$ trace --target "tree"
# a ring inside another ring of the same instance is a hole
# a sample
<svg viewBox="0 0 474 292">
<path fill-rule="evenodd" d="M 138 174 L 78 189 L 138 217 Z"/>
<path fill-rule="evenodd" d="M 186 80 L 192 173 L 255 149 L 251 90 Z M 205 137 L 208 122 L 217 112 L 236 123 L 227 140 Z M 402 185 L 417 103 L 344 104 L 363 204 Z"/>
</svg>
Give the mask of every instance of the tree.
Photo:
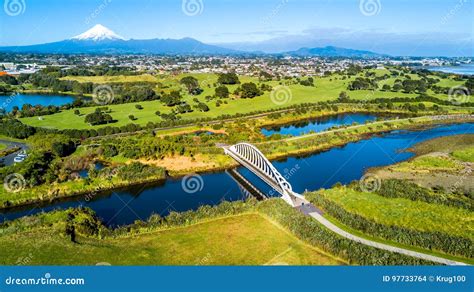
<svg viewBox="0 0 474 292">
<path fill-rule="evenodd" d="M 312 77 L 308 77 L 306 80 L 301 80 L 299 83 L 304 86 L 314 86 L 314 79 Z"/>
<path fill-rule="evenodd" d="M 71 242 L 76 243 L 76 232 L 73 220 L 74 220 L 75 217 L 74 214 L 70 213 L 68 213 L 67 222 L 66 220 L 65 234 L 70 237 Z"/>
<path fill-rule="evenodd" d="M 220 74 L 218 78 L 218 83 L 223 84 L 239 84 L 240 82 L 238 76 L 234 73 L 223 73 L 225 74 Z"/>
<path fill-rule="evenodd" d="M 364 90 L 377 89 L 377 82 L 374 80 L 367 78 L 358 77 L 348 85 L 348 89 L 351 90 Z"/>
<path fill-rule="evenodd" d="M 93 125 L 107 124 L 108 123 L 114 122 L 114 121 L 111 115 L 103 113 L 102 110 L 101 110 L 97 108 L 95 112 L 90 114 L 86 115 L 85 120 L 85 122 L 90 124 Z"/>
<path fill-rule="evenodd" d="M 399 91 L 403 89 L 403 86 L 399 83 L 395 83 L 392 88 L 393 91 Z"/>
<path fill-rule="evenodd" d="M 406 79 L 407 80 L 403 80 L 402 84 L 404 92 L 406 93 L 410 93 L 415 91 L 417 88 L 418 82 L 416 80 L 412 80 Z"/>
<path fill-rule="evenodd" d="M 215 96 L 219 98 L 228 98 L 229 96 L 229 91 L 227 87 L 223 85 L 219 86 L 215 89 Z"/>
<path fill-rule="evenodd" d="M 185 103 L 178 105 L 176 108 L 177 113 L 184 113 L 191 112 L 193 111 L 190 105 L 186 103 Z"/>
<path fill-rule="evenodd" d="M 172 91 L 168 94 L 165 94 L 161 99 L 161 100 L 165 105 L 169 106 L 173 106 L 179 104 L 181 101 L 181 96 L 179 92 L 180 91 Z"/>
<path fill-rule="evenodd" d="M 13 119 L 6 119 L 8 120 L 1 121 L 0 124 L 0 133 L 10 137 L 21 139 L 23 139 L 27 138 L 32 135 L 35 134 L 36 130 L 35 128 L 24 124 L 17 120 Z"/>
<path fill-rule="evenodd" d="M 106 144 L 103 149 L 104 151 L 103 153 L 105 157 L 113 157 L 117 155 L 118 155 L 118 151 L 115 145 L 110 144 Z"/>
<path fill-rule="evenodd" d="M 185 76 L 187 77 L 183 77 L 180 81 L 181 84 L 185 86 L 189 94 L 196 95 L 200 94 L 203 90 L 199 87 L 199 82 L 195 77 L 191 76 Z"/>
<path fill-rule="evenodd" d="M 348 75 L 356 75 L 361 72 L 363 71 L 362 67 L 358 65 L 350 64 L 347 70 L 346 71 Z"/>
<path fill-rule="evenodd" d="M 273 77 L 271 74 L 265 71 L 260 71 L 259 76 L 259 80 L 262 81 L 271 81 Z"/>
<path fill-rule="evenodd" d="M 209 107 L 204 103 L 199 103 L 196 107 L 199 111 L 204 112 L 205 112 L 209 111 Z"/>
<path fill-rule="evenodd" d="M 338 100 L 340 101 L 338 102 L 346 102 L 350 101 L 350 98 L 345 91 L 341 91 L 343 92 L 340 92 Z"/>
<path fill-rule="evenodd" d="M 474 94 L 474 78 L 469 78 L 465 83 L 465 87 L 469 90 L 469 94 Z"/>
<path fill-rule="evenodd" d="M 382 86 L 382 91 L 389 91 L 391 89 L 390 86 L 391 85 L 385 84 Z"/>
<path fill-rule="evenodd" d="M 60 157 L 63 157 L 67 156 L 71 154 L 75 151 L 76 147 L 74 142 L 70 140 L 69 141 L 61 142 L 54 142 L 52 145 L 52 149 L 53 153 Z"/>
<path fill-rule="evenodd" d="M 243 98 L 253 98 L 262 94 L 262 92 L 258 89 L 256 84 L 252 82 L 248 83 L 243 83 L 238 91 L 240 93 L 240 97 Z"/>
<path fill-rule="evenodd" d="M 77 108 L 75 111 L 74 109 L 74 114 L 79 116 L 80 114 L 80 112 Z"/>
</svg>

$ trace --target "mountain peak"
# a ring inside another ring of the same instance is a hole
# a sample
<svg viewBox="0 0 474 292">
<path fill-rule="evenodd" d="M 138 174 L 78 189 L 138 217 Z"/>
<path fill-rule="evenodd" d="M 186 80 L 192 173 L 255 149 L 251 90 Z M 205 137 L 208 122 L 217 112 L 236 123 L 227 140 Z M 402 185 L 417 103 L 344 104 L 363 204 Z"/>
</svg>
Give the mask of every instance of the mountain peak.
<svg viewBox="0 0 474 292">
<path fill-rule="evenodd" d="M 95 41 L 110 40 L 124 40 L 124 38 L 118 35 L 114 32 L 106 27 L 100 24 L 96 24 L 95 26 L 83 33 L 76 36 L 71 39 L 76 40 L 91 40 Z"/>
</svg>

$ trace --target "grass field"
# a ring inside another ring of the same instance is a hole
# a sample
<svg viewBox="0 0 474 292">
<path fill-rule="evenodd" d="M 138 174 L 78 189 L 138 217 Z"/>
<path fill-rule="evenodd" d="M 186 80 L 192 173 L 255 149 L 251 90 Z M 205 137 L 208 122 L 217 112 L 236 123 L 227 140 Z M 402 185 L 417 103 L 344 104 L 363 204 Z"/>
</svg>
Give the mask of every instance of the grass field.
<svg viewBox="0 0 474 292">
<path fill-rule="evenodd" d="M 112 265 L 268 265 L 325 265 L 342 264 L 335 259 L 304 243 L 277 225 L 257 214 L 248 214 L 235 216 L 168 230 L 153 232 L 125 238 L 100 240 L 80 237 L 77 244 L 73 243 L 53 228 L 39 228 L 17 234 L 0 236 L 0 265 L 10 265 L 27 260 L 27 265 L 95 265 L 99 263 L 108 263 Z"/>
<path fill-rule="evenodd" d="M 326 190 L 320 192 L 324 197 L 332 201 L 346 210 L 387 226 L 397 226 L 420 231 L 442 232 L 451 235 L 463 237 L 474 240 L 474 214 L 468 210 L 444 206 L 445 205 L 430 204 L 419 201 L 412 201 L 407 199 L 397 198 L 386 198 L 373 193 L 359 192 L 348 188 L 343 187 Z"/>
<path fill-rule="evenodd" d="M 204 90 L 198 97 L 185 94 L 183 100 L 192 105 L 196 104 L 192 100 L 196 97 L 201 103 L 205 101 L 211 110 L 207 112 L 196 111 L 181 115 L 183 119 L 190 119 L 206 117 L 214 118 L 224 114 L 248 113 L 254 111 L 275 109 L 280 107 L 304 103 L 312 103 L 337 99 L 340 91 L 346 91 L 352 99 L 367 100 L 378 98 L 406 97 L 413 98 L 418 94 L 408 94 L 401 92 L 363 90 L 347 91 L 347 86 L 355 77 L 344 80 L 339 76 L 321 77 L 315 77 L 315 87 L 296 84 L 289 85 L 290 92 L 287 96 L 286 101 L 283 105 L 277 105 L 272 101 L 270 92 L 266 92 L 261 96 L 250 99 L 236 99 L 232 98 L 226 99 L 227 103 L 217 107 L 215 100 L 206 102 L 205 97 L 209 95 L 214 95 L 215 85 L 218 76 L 214 74 L 189 74 L 173 76 L 153 76 L 145 74 L 134 76 L 71 76 L 67 79 L 83 82 L 93 82 L 98 84 L 118 82 L 136 82 L 140 81 L 157 82 L 156 92 L 168 92 L 172 90 L 180 89 L 179 80 L 185 76 L 194 76 L 200 81 L 200 87 Z M 112 117 L 119 122 L 108 125 L 122 126 L 133 122 L 127 116 L 134 115 L 136 119 L 133 123 L 144 125 L 150 121 L 158 123 L 162 119 L 155 115 L 156 110 L 167 114 L 173 109 L 165 106 L 159 101 L 147 101 L 145 102 L 109 105 Z M 51 128 L 68 129 L 72 128 L 81 129 L 104 127 L 106 125 L 90 126 L 84 122 L 84 116 L 94 111 L 96 107 L 80 108 L 81 116 L 75 115 L 73 109 L 46 116 L 41 120 L 36 117 L 22 118 L 22 122 L 30 125 Z M 248 82 L 260 83 L 256 77 L 239 76 L 241 83 Z M 447 99 L 448 95 L 428 93 L 433 96 L 442 99 Z M 279 85 L 279 81 L 264 82 L 274 88 Z M 228 85 L 230 92 L 234 91 L 239 85 Z M 379 74 L 385 74 L 388 70 L 374 70 Z M 387 84 L 393 83 L 396 78 L 391 78 L 386 81 Z M 135 108 L 136 103 L 142 105 L 143 109 L 139 110 Z M 449 80 L 450 83 L 458 85 L 463 82 Z"/>
</svg>

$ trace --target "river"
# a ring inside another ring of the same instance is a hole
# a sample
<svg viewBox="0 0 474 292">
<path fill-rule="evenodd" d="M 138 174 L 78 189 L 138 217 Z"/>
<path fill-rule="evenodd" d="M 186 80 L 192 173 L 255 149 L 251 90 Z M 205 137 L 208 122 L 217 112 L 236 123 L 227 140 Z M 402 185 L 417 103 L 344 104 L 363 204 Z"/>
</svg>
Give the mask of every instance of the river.
<svg viewBox="0 0 474 292">
<path fill-rule="evenodd" d="M 26 207 L 6 211 L 0 220 L 9 220 L 43 211 L 48 211 L 58 208 L 76 207 L 82 205 L 93 209 L 106 225 L 113 226 L 128 224 L 138 219 L 146 220 L 153 213 L 165 216 L 171 211 L 183 211 L 195 209 L 204 204 L 214 205 L 224 200 L 232 201 L 242 199 L 244 194 L 230 175 L 224 171 L 214 173 L 204 174 L 194 177 L 197 187 L 191 190 L 196 192 L 186 192 L 183 187 L 183 179 L 169 179 L 165 182 L 153 185 L 140 185 L 95 196 L 96 197 L 84 196 L 65 199 L 61 201 L 36 207 Z M 418 143 L 436 137 L 467 133 L 474 134 L 474 124 L 466 123 L 460 124 L 439 126 L 421 131 L 396 131 L 347 144 L 343 147 L 336 147 L 324 152 L 316 153 L 303 157 L 293 157 L 280 161 L 273 161 L 274 166 L 284 175 L 286 174 L 295 191 L 301 193 L 307 190 L 316 190 L 320 188 L 328 188 L 338 182 L 345 184 L 353 180 L 358 180 L 369 167 L 389 165 L 410 158 L 413 154 L 404 150 Z M 264 192 L 269 193 L 270 189 L 261 181 L 247 170 L 239 167 L 238 171 Z"/>
</svg>

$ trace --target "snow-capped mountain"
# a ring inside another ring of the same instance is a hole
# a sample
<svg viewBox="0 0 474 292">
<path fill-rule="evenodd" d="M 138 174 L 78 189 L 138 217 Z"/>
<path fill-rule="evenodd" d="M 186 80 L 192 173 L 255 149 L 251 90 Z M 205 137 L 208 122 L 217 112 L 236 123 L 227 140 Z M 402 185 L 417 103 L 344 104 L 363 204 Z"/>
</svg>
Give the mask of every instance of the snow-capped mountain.
<svg viewBox="0 0 474 292">
<path fill-rule="evenodd" d="M 203 43 L 192 38 L 170 39 L 127 40 L 104 26 L 98 24 L 85 32 L 67 40 L 43 44 L 24 46 L 20 46 L 0 47 L 0 52 L 35 53 L 76 54 L 152 54 L 175 55 L 211 55 L 209 54 L 224 55 L 238 53 L 237 51 Z"/>
<path fill-rule="evenodd" d="M 100 24 L 96 24 L 95 26 L 83 33 L 71 38 L 73 40 L 90 40 L 94 41 L 111 40 L 125 40 L 124 38 L 106 27 Z"/>
</svg>

